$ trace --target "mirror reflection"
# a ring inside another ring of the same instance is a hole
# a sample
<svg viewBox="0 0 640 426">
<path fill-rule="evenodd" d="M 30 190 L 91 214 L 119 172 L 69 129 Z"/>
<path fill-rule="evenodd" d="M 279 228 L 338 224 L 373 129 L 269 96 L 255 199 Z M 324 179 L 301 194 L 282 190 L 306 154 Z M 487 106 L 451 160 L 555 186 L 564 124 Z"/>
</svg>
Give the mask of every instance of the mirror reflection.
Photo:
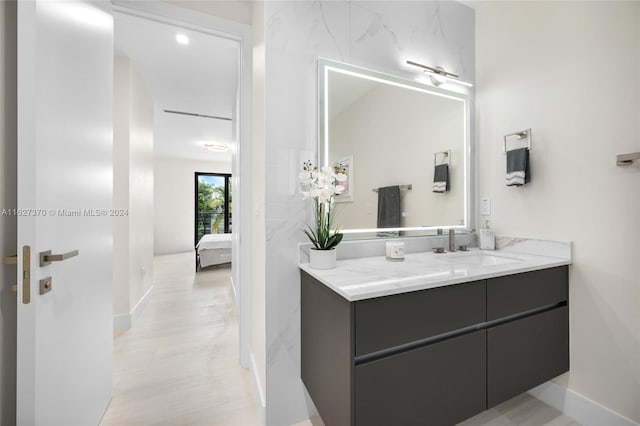
<svg viewBox="0 0 640 426">
<path fill-rule="evenodd" d="M 378 236 L 399 235 L 399 231 L 424 230 L 447 227 L 468 227 L 468 167 L 468 108 L 466 96 L 449 92 L 411 81 L 407 81 L 343 64 L 323 63 L 320 68 L 321 134 L 321 162 L 344 168 L 349 177 L 344 194 L 335 198 L 338 203 L 336 222 L 349 232 L 358 231 L 376 232 Z"/>
</svg>

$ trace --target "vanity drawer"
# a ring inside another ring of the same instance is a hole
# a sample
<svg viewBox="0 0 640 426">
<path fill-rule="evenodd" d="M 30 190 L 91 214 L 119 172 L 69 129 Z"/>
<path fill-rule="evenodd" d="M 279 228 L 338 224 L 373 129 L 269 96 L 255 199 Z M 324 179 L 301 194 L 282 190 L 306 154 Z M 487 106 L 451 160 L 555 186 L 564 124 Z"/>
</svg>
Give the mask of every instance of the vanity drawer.
<svg viewBox="0 0 640 426">
<path fill-rule="evenodd" d="M 355 426 L 388 426 L 392 425 L 415 426 L 431 425 L 436 426 L 453 425 L 486 409 L 486 330 L 481 330 L 436 343 L 361 365 L 355 366 Z"/>
<path fill-rule="evenodd" d="M 567 305 L 552 310 L 500 325 L 487 330 L 487 344 L 488 358 L 487 371 L 488 407 L 490 408 L 545 382 L 569 370 L 569 315 Z"/>
<path fill-rule="evenodd" d="M 359 301 L 355 302 L 355 355 L 359 356 L 453 331 L 486 321 L 486 285 L 484 280 L 473 282 Z"/>
<path fill-rule="evenodd" d="M 563 302 L 568 300 L 568 266 L 562 266 L 553 268 L 489 279 L 487 281 L 487 320 L 490 321 L 534 309 Z"/>
</svg>

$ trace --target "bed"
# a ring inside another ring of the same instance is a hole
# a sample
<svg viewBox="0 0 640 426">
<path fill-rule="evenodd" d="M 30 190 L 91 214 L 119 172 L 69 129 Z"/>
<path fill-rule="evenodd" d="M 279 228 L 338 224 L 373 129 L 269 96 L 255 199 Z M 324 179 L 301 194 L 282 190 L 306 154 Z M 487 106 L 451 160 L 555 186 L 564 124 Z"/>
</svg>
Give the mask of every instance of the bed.
<svg viewBox="0 0 640 426">
<path fill-rule="evenodd" d="M 203 236 L 195 247 L 196 253 L 196 272 L 198 267 L 203 268 L 210 266 L 223 264 L 231 262 L 232 234 L 227 233 L 225 234 L 208 234 Z"/>
</svg>

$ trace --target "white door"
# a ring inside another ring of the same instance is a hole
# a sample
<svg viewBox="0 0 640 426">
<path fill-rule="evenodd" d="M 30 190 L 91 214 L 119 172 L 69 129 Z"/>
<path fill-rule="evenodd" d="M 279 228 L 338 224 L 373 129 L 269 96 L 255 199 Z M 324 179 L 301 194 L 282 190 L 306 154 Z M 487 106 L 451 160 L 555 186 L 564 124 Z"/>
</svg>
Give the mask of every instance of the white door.
<svg viewBox="0 0 640 426">
<path fill-rule="evenodd" d="M 17 424 L 21 426 L 34 425 L 59 426 L 90 426 L 98 423 L 110 400 L 112 385 L 112 217 L 108 216 L 112 203 L 112 156 L 113 24 L 111 15 L 90 2 L 76 1 L 35 0 L 18 2 L 18 268 L 17 393 Z M 39 253 L 50 249 L 54 255 L 73 254 L 76 249 L 79 255 L 40 266 Z M 40 295 L 40 280 L 51 276 L 50 291 Z M 30 260 L 23 251 L 24 247 L 30 247 Z"/>
</svg>

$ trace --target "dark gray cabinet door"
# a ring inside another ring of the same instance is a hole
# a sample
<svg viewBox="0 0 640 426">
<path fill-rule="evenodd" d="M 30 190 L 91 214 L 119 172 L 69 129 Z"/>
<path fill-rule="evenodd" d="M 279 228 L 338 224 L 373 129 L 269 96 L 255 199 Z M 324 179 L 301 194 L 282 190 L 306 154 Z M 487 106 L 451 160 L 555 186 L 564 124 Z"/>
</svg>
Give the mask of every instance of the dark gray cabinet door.
<svg viewBox="0 0 640 426">
<path fill-rule="evenodd" d="M 526 311 L 567 301 L 568 297 L 568 266 L 559 267 L 500 277 L 487 280 L 487 320 L 489 321 L 521 313 Z"/>
<path fill-rule="evenodd" d="M 569 326 L 568 307 L 565 306 L 501 325 L 487 330 L 488 359 L 487 368 L 488 408 L 492 407 L 551 379 L 569 370 Z"/>
<path fill-rule="evenodd" d="M 355 424 L 362 426 L 403 426 L 416 425 L 443 426 L 455 424 L 484 410 L 486 406 L 486 331 L 483 330 L 436 343 L 355 367 Z"/>
<path fill-rule="evenodd" d="M 355 302 L 355 348 L 356 356 L 367 354 L 478 324 L 486 321 L 486 295 L 485 281 L 478 281 L 365 300 Z"/>
</svg>

